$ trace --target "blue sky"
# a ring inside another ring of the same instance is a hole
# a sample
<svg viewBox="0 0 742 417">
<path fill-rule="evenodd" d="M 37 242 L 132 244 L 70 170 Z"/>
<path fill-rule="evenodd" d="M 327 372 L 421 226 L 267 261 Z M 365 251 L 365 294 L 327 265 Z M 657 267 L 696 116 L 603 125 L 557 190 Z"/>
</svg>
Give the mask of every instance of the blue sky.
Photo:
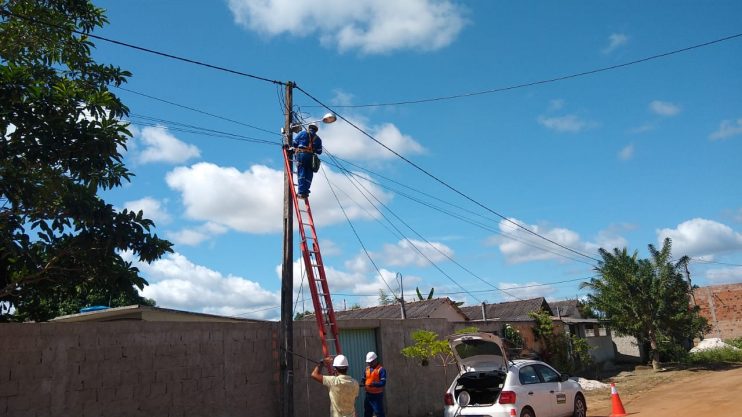
<svg viewBox="0 0 742 417">
<path fill-rule="evenodd" d="M 331 1 L 250 0 L 196 1 L 105 0 L 95 3 L 106 9 L 110 22 L 97 35 L 278 81 L 291 81 L 436 178 L 395 156 L 341 120 L 319 128 L 326 149 L 363 184 L 355 187 L 327 155 L 312 187 L 311 201 L 335 307 L 377 304 L 379 289 L 400 293 L 395 273 L 403 275 L 406 299 L 412 300 L 415 287 L 470 304 L 541 296 L 558 299 L 585 295 L 578 284 L 592 275 L 598 248 L 628 247 L 646 257 L 648 243 L 658 245 L 665 236 L 673 238 L 674 256 L 691 255 L 691 277 L 696 285 L 742 282 L 742 94 L 742 37 L 613 70 L 517 89 L 414 104 L 350 107 L 462 95 L 546 80 L 629 62 L 741 33 L 742 3 L 735 1 L 698 2 L 682 1 L 467 2 L 435 0 Z M 157 233 L 175 242 L 175 253 L 140 269 L 151 285 L 143 291 L 163 307 L 267 319 L 278 319 L 280 296 L 282 169 L 280 142 L 282 88 L 271 83 L 170 59 L 97 40 L 94 57 L 134 73 L 124 90 L 113 89 L 130 108 L 133 135 L 125 162 L 136 175 L 131 183 L 104 196 L 119 208 L 141 209 L 157 223 Z M 327 112 L 299 90 L 293 102 L 307 121 Z M 297 309 L 312 308 L 303 280 L 296 246 L 295 282 Z M 586 256 L 572 253 L 513 226 L 514 222 Z M 202 128 L 241 136 L 205 134 Z"/>
</svg>

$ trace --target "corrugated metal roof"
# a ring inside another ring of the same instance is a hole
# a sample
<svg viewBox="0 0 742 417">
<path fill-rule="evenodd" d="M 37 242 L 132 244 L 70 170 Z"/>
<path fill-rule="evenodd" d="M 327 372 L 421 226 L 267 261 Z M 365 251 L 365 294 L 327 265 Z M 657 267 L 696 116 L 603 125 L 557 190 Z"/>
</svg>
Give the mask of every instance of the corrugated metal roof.
<svg viewBox="0 0 742 417">
<path fill-rule="evenodd" d="M 466 320 L 467 316 L 449 299 L 447 298 L 440 298 L 411 302 L 405 302 L 405 307 L 406 317 L 410 319 L 420 318 L 443 317 L 443 314 L 435 315 L 433 314 L 441 308 L 452 309 L 460 314 L 462 320 Z M 393 305 L 376 306 L 372 307 L 341 311 L 336 310 L 335 315 L 337 320 L 361 319 L 401 319 L 401 309 L 399 304 L 391 304 Z M 313 319 L 313 315 L 309 316 Z"/>
<path fill-rule="evenodd" d="M 544 310 L 553 315 L 552 311 L 549 306 L 544 297 L 492 304 L 485 304 L 485 313 L 487 319 L 522 320 L 532 320 L 528 314 L 535 311 Z M 472 306 L 461 307 L 461 310 L 468 316 L 470 320 L 482 320 L 482 305 Z"/>
<path fill-rule="evenodd" d="M 553 301 L 549 303 L 555 316 L 568 317 L 572 318 L 579 319 L 583 318 L 578 308 L 578 300 L 574 299 L 573 300 Z"/>
</svg>

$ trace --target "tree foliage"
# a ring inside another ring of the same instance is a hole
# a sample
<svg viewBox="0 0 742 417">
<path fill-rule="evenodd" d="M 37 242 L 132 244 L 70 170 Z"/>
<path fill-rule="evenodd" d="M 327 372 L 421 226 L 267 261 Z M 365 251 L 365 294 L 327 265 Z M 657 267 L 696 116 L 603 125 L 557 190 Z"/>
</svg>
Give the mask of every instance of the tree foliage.
<svg viewBox="0 0 742 417">
<path fill-rule="evenodd" d="M 44 320 L 91 303 L 147 303 L 134 287 L 143 288 L 147 283 L 121 254 L 125 252 L 142 262 L 152 262 L 171 250 L 171 243 L 156 236 L 152 230 L 154 223 L 139 212 L 117 209 L 103 200 L 97 193 L 120 186 L 134 175 L 124 166 L 122 154 L 130 133 L 121 119 L 128 114 L 128 109 L 108 88 L 122 85 L 131 74 L 117 67 L 96 63 L 91 56 L 93 44 L 87 34 L 108 22 L 102 10 L 87 0 L 0 0 L 0 301 L 13 306 L 16 312 L 12 318 L 7 312 L 2 318 L 17 320 Z"/>
<path fill-rule="evenodd" d="M 543 310 L 529 313 L 529 316 L 534 319 L 535 323 L 533 329 L 535 338 L 543 343 L 543 347 L 539 353 L 544 361 L 549 363 L 561 372 L 574 373 L 587 367 L 592 363 L 592 358 L 589 353 L 590 347 L 585 339 L 572 335 L 560 332 L 555 332 L 552 318 L 548 313 Z"/>
<path fill-rule="evenodd" d="M 600 274 L 588 282 L 581 284 L 581 288 L 588 288 L 591 292 L 588 296 L 588 306 L 603 315 L 610 327 L 620 333 L 636 337 L 640 343 L 649 342 L 652 350 L 652 363 L 654 369 L 659 369 L 660 351 L 679 345 L 696 336 L 700 336 L 706 331 L 707 323 L 699 314 L 699 307 L 690 305 L 692 289 L 683 277 L 683 271 L 690 258 L 684 256 L 673 263 L 671 255 L 671 240 L 666 238 L 660 250 L 649 244 L 650 259 L 639 259 L 636 251 L 629 256 L 626 248 L 618 249 L 609 252 L 601 248 L 599 252 L 602 258 L 595 270 Z"/>
</svg>

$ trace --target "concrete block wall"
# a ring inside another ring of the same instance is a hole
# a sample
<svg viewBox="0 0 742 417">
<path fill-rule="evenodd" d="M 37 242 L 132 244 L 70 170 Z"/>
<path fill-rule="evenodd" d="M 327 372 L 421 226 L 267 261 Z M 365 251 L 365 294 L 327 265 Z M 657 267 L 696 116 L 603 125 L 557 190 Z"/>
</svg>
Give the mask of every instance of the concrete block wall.
<svg viewBox="0 0 742 417">
<path fill-rule="evenodd" d="M 423 366 L 417 361 L 401 356 L 401 348 L 413 344 L 411 333 L 418 329 L 430 330 L 439 334 L 442 338 L 454 332 L 455 323 L 450 323 L 443 319 L 422 319 L 394 320 L 361 319 L 357 320 L 343 320 L 338 323 L 341 332 L 345 329 L 375 329 L 378 333 L 379 350 L 388 373 L 387 387 L 385 391 L 386 411 L 387 417 L 423 417 L 443 415 L 443 397 L 445 390 L 457 373 L 457 365 L 450 364 L 444 369 L 438 361 L 433 361 L 427 366 Z M 314 321 L 295 322 L 294 331 L 294 352 L 298 354 L 294 356 L 294 396 L 296 417 L 326 417 L 329 413 L 329 398 L 326 388 L 310 379 L 310 374 L 314 366 L 299 355 L 314 359 L 322 357 L 321 346 Z M 364 410 L 356 410 L 360 417 Z M 362 388 L 359 395 L 364 396 Z"/>
<path fill-rule="evenodd" d="M 697 304 L 700 308 L 701 315 L 707 319 L 712 328 L 707 337 L 718 337 L 724 339 L 742 337 L 742 283 L 738 284 L 720 285 L 713 286 L 701 287 L 694 290 L 694 297 Z"/>
<path fill-rule="evenodd" d="M 277 323 L 183 323 L 134 321 L 136 322 L 7 324 L 0 326 L 0 415 L 17 417 L 72 416 L 143 416 L 151 417 L 182 416 L 232 416 L 279 415 L 278 386 Z"/>
</svg>

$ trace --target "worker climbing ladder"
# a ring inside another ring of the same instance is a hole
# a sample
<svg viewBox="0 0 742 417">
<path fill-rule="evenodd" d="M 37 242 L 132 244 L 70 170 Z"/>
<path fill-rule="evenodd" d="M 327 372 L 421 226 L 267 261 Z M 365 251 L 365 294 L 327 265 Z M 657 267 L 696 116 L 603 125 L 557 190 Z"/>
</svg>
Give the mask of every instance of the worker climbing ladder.
<svg viewBox="0 0 742 417">
<path fill-rule="evenodd" d="M 300 200 L 297 196 L 296 186 L 291 161 L 292 154 L 285 147 L 283 151 L 285 164 L 285 170 L 288 174 L 290 183 L 294 185 L 291 189 L 291 196 L 299 228 L 301 239 L 300 244 L 303 262 L 306 269 L 308 285 L 309 286 L 324 357 L 342 354 L 338 335 L 339 333 L 326 276 L 308 197 Z M 334 352 L 330 351 L 329 346 L 334 347 Z"/>
</svg>

